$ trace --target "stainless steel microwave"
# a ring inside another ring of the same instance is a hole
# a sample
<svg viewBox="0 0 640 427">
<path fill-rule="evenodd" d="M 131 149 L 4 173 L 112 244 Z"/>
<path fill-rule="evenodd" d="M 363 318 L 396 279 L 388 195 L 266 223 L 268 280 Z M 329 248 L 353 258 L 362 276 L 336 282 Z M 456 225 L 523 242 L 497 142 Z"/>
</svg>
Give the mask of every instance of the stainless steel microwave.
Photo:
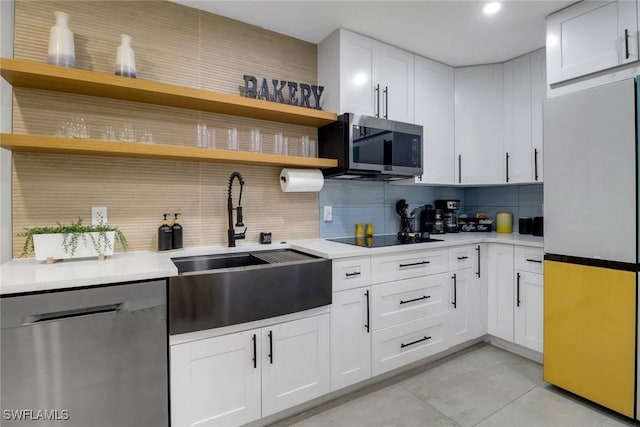
<svg viewBox="0 0 640 427">
<path fill-rule="evenodd" d="M 346 113 L 339 116 L 337 121 L 321 127 L 318 131 L 318 148 L 320 157 L 337 159 L 339 167 L 322 170 L 326 177 L 358 178 L 381 179 L 381 180 L 402 179 L 423 174 L 422 158 L 423 142 L 423 130 L 422 126 L 351 113 Z"/>
</svg>

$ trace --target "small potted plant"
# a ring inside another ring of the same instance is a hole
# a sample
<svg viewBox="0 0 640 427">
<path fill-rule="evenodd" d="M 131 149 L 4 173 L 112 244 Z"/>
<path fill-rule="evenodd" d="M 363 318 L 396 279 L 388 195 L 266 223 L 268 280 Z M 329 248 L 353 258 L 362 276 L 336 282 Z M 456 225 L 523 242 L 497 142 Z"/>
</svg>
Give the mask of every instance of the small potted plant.
<svg viewBox="0 0 640 427">
<path fill-rule="evenodd" d="M 21 257 L 27 256 L 30 252 L 35 252 L 35 258 L 39 261 L 45 260 L 49 263 L 59 259 L 94 257 L 101 259 L 113 253 L 116 238 L 125 251 L 128 247 L 126 239 L 122 232 L 116 227 L 110 226 L 100 222 L 94 226 L 83 225 L 81 217 L 77 221 L 65 226 L 58 222 L 56 227 L 35 227 L 27 229 L 17 235 L 25 238 Z"/>
</svg>

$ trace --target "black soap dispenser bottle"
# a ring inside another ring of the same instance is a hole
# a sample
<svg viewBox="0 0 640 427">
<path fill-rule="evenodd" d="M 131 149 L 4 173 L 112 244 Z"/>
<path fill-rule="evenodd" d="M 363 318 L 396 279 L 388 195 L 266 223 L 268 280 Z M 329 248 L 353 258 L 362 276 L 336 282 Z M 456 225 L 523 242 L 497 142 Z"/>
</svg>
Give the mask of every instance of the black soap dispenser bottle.
<svg viewBox="0 0 640 427">
<path fill-rule="evenodd" d="M 172 232 L 172 249 L 179 249 L 183 247 L 183 227 L 179 223 L 178 216 L 182 214 L 176 212 L 174 215 L 174 221 L 172 227 L 171 226 Z"/>
<path fill-rule="evenodd" d="M 161 251 L 168 250 L 172 249 L 172 227 L 168 225 L 167 216 L 170 214 L 164 213 L 164 218 L 161 225 L 158 229 L 158 250 Z"/>
</svg>

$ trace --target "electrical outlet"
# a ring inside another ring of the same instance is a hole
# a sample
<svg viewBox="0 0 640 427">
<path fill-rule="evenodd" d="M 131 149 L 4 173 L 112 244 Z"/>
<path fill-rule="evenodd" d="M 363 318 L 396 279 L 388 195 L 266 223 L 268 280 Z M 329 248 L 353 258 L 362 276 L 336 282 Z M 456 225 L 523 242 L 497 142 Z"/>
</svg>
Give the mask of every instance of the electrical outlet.
<svg viewBox="0 0 640 427">
<path fill-rule="evenodd" d="M 97 225 L 101 223 L 104 224 L 108 224 L 107 211 L 107 207 L 92 207 L 92 224 L 93 226 Z"/>
<path fill-rule="evenodd" d="M 324 206 L 324 209 L 323 218 L 325 222 L 328 222 L 332 221 L 332 206 Z"/>
</svg>

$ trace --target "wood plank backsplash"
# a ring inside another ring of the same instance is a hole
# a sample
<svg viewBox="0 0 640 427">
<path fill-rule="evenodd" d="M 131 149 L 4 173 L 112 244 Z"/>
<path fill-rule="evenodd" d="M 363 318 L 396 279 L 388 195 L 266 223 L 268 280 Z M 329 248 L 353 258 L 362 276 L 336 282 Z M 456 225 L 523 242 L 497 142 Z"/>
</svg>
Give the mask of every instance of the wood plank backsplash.
<svg viewBox="0 0 640 427">
<path fill-rule="evenodd" d="M 182 212 L 186 247 L 226 243 L 226 199 L 229 173 L 236 170 L 244 176 L 246 183 L 243 195 L 244 216 L 248 229 L 248 241 L 258 241 L 259 231 L 272 231 L 274 241 L 319 237 L 318 195 L 314 193 L 282 193 L 278 182 L 279 168 L 254 166 L 42 154 L 16 153 L 13 157 L 13 230 L 15 234 L 28 227 L 74 221 L 79 217 L 90 223 L 91 206 L 108 206 L 109 224 L 117 225 L 126 235 L 132 250 L 156 250 L 158 228 L 163 212 Z M 55 22 L 53 11 L 60 10 L 71 14 L 70 27 L 75 36 L 77 68 L 112 73 L 115 65 L 115 56 L 121 32 L 131 36 L 139 78 L 240 95 L 244 74 L 315 84 L 317 80 L 317 50 L 315 45 L 226 18 L 165 1 L 39 1 L 16 0 L 14 58 L 46 63 L 49 29 Z M 196 145 L 196 123 L 203 122 L 216 129 L 217 144 L 224 144 L 228 127 L 236 127 L 239 132 L 241 150 L 248 150 L 250 129 L 259 127 L 264 135 L 264 152 L 273 152 L 273 135 L 279 131 L 290 137 L 290 154 L 298 154 L 301 135 L 318 136 L 315 128 L 189 110 L 16 87 L 13 102 L 13 133 L 53 135 L 59 122 L 82 116 L 87 121 L 91 138 L 101 139 L 105 126 L 134 127 L 139 138 L 143 130 L 151 131 L 156 144 Z M 20 256 L 23 239 L 16 236 L 13 247 L 14 256 Z M 235 204 L 239 189 L 236 182 L 234 186 Z"/>
</svg>

